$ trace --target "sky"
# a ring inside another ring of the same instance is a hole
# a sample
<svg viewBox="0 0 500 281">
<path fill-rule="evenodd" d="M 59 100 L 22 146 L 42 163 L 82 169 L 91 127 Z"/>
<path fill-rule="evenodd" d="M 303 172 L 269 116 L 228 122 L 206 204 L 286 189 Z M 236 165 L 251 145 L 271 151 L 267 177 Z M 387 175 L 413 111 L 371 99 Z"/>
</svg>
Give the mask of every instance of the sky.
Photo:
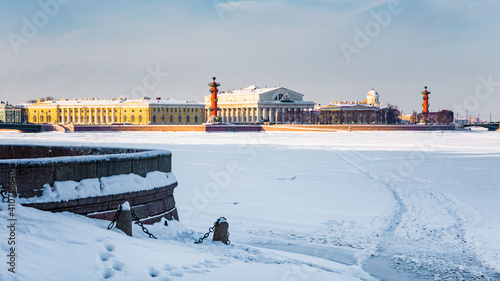
<svg viewBox="0 0 500 281">
<path fill-rule="evenodd" d="M 461 0 L 423 1 L 299 0 L 213 1 L 149 1 L 3 0 L 0 4 L 0 99 L 15 104 L 46 96 L 58 98 L 137 98 L 148 96 L 201 102 L 208 93 L 211 77 L 216 76 L 222 90 L 238 89 L 253 85 L 264 87 L 280 86 L 305 94 L 304 99 L 324 105 L 334 101 L 363 101 L 371 88 L 377 89 L 382 103 L 397 105 L 404 113 L 421 112 L 423 86 L 430 90 L 430 111 L 452 110 L 461 117 L 479 115 L 484 119 L 500 119 L 500 53 L 500 2 L 492 0 L 478 1 Z"/>
</svg>

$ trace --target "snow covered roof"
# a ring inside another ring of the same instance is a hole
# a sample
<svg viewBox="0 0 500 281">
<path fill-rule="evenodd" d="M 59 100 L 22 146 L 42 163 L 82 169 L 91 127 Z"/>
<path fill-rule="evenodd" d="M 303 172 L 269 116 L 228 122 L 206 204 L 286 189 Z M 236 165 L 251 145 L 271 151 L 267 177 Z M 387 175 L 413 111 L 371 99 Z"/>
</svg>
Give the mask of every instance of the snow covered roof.
<svg viewBox="0 0 500 281">
<path fill-rule="evenodd" d="M 250 93 L 259 94 L 263 94 L 281 89 L 283 89 L 287 91 L 288 92 L 292 92 L 297 95 L 304 96 L 304 95 L 294 91 L 288 89 L 283 87 L 280 87 L 262 88 L 255 85 L 251 85 L 243 89 L 237 90 L 232 90 L 222 91 L 218 94 L 221 95 L 246 95 Z"/>
<path fill-rule="evenodd" d="M 320 107 L 320 110 L 341 110 L 339 109 L 346 110 L 379 110 L 380 108 L 379 106 L 375 106 L 370 104 L 368 104 L 361 102 L 336 102 L 336 103 Z"/>
<path fill-rule="evenodd" d="M 248 87 L 243 90 L 252 90 L 261 89 L 261 88 L 255 85 L 252 85 Z"/>
<path fill-rule="evenodd" d="M 96 106 L 100 106 L 123 105 L 141 103 L 145 105 L 155 104 L 172 105 L 180 105 L 184 104 L 205 106 L 203 104 L 193 101 L 184 101 L 172 99 L 161 99 L 161 100 L 145 98 L 139 99 L 132 99 L 120 98 L 118 99 L 75 99 L 71 100 L 65 99 L 50 101 L 45 101 L 32 104 L 27 104 L 24 106 L 38 106 L 49 105 L 72 106 L 79 106 L 83 105 Z"/>
</svg>

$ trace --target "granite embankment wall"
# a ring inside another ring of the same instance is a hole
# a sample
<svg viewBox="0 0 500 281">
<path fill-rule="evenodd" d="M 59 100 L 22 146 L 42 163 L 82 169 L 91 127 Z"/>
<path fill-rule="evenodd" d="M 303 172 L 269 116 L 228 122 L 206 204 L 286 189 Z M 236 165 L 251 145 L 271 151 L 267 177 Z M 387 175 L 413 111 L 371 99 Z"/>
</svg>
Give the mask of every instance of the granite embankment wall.
<svg viewBox="0 0 500 281">
<path fill-rule="evenodd" d="M 79 182 L 85 179 L 100 179 L 113 176 L 134 174 L 145 178 L 149 172 L 159 171 L 166 173 L 171 173 L 171 152 L 163 150 L 151 150 L 116 148 L 82 147 L 10 145 L 0 145 L 0 181 L 3 191 L 9 190 L 13 191 L 19 200 L 29 202 L 24 205 L 50 211 L 68 211 L 92 217 L 111 220 L 119 205 L 126 201 L 130 202 L 131 208 L 144 223 L 159 221 L 163 217 L 170 219 L 178 219 L 173 192 L 177 185 L 177 181 L 170 181 L 167 185 L 143 190 L 136 190 L 123 193 L 81 198 L 72 198 L 68 200 L 28 203 L 43 195 L 43 187 L 47 184 L 53 187 L 55 182 L 61 182 L 70 181 Z M 15 189 L 10 188 L 15 183 Z"/>
<path fill-rule="evenodd" d="M 289 124 L 267 125 L 254 124 L 256 125 L 228 124 L 223 124 L 211 125 L 207 124 L 191 125 L 71 125 L 59 125 L 43 124 L 42 131 L 90 132 L 109 131 L 155 131 L 178 132 L 246 132 L 269 131 L 314 131 L 321 132 L 344 131 L 425 131 L 448 130 L 455 130 L 455 125 L 375 125 L 363 124 L 341 125 L 335 125 Z"/>
<path fill-rule="evenodd" d="M 263 131 L 316 131 L 320 132 L 335 131 L 430 131 L 451 130 L 455 130 L 455 125 L 375 125 L 363 124 L 341 125 L 331 125 L 327 124 L 321 125 L 306 125 L 298 124 L 288 125 L 282 124 L 284 125 L 276 125 L 262 126 Z"/>
</svg>

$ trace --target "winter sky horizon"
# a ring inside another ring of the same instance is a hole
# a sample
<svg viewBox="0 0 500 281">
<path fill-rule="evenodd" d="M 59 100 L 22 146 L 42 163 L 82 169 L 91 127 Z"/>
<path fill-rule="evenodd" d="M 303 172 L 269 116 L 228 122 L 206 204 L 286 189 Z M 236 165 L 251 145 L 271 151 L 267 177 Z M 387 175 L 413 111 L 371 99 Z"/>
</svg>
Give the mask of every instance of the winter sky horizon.
<svg viewBox="0 0 500 281">
<path fill-rule="evenodd" d="M 9 0 L 0 2 L 0 99 L 16 104 L 40 97 L 51 96 L 58 98 L 103 98 L 156 96 L 201 102 L 208 93 L 211 76 L 216 76 L 222 90 L 244 88 L 253 84 L 263 87 L 282 86 L 304 94 L 306 99 L 323 105 L 336 101 L 363 100 L 370 89 L 374 88 L 379 92 L 381 103 L 397 105 L 404 113 L 421 112 L 423 86 L 428 86 L 430 91 L 430 111 L 449 109 L 464 117 L 466 109 L 472 115 L 488 119 L 491 112 L 493 119 L 500 119 L 500 75 L 498 50 L 500 46 L 500 1 L 408 1 L 328 1 L 324 0 L 302 1 L 293 0 L 239 1 L 98 1 L 55 0 L 19 1 Z"/>
</svg>

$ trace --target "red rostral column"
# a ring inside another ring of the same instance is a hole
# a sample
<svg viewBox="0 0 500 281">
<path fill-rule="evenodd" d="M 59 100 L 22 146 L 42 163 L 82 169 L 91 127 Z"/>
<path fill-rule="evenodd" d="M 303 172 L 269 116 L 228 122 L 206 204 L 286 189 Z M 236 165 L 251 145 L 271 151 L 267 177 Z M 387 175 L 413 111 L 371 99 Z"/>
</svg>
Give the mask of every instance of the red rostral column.
<svg viewBox="0 0 500 281">
<path fill-rule="evenodd" d="M 427 91 L 427 86 L 424 87 L 425 90 L 420 93 L 423 94 L 423 111 L 422 109 L 423 118 L 426 120 L 428 118 L 429 110 L 429 94 L 431 94 L 431 92 L 429 91 Z"/>
<path fill-rule="evenodd" d="M 216 87 L 220 86 L 220 84 L 215 82 L 216 78 L 217 77 L 212 77 L 213 81 L 213 82 L 208 84 L 209 87 L 211 87 L 210 91 L 211 93 L 211 105 L 209 109 L 211 113 L 210 114 L 210 122 L 212 123 L 217 121 L 218 110 L 217 103 L 217 98 L 218 88 Z"/>
</svg>

